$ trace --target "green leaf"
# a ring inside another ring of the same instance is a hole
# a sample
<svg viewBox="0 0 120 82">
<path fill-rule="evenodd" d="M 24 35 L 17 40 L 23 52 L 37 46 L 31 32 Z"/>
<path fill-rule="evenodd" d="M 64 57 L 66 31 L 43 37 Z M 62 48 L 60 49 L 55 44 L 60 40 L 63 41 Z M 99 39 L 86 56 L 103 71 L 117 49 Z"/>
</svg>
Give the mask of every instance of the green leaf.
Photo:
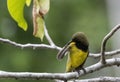
<svg viewBox="0 0 120 82">
<path fill-rule="evenodd" d="M 26 31 L 28 26 L 26 20 L 24 19 L 23 10 L 26 3 L 28 7 L 29 6 L 31 2 L 31 0 L 7 0 L 7 4 L 8 10 L 13 19 L 17 22 L 19 27 L 20 27 L 24 30 Z"/>
</svg>

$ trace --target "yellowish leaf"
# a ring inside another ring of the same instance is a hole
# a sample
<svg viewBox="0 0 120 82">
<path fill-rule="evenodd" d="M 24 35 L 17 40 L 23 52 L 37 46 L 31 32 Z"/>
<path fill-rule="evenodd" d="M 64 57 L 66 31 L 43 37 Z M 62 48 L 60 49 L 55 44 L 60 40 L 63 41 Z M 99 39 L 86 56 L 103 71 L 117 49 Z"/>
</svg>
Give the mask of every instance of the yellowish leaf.
<svg viewBox="0 0 120 82">
<path fill-rule="evenodd" d="M 39 0 L 39 5 L 40 7 L 39 12 L 44 15 L 49 11 L 50 5 L 50 0 Z"/>
<path fill-rule="evenodd" d="M 33 18 L 34 30 L 33 35 L 36 37 L 41 38 L 39 39 L 43 40 L 44 34 L 44 29 L 45 25 L 44 20 L 44 15 L 49 11 L 50 5 L 50 0 L 34 0 L 33 5 Z"/>
<path fill-rule="evenodd" d="M 33 35 L 36 37 L 40 38 L 42 42 L 44 35 L 44 26 L 45 26 L 43 18 L 40 16 L 41 17 L 37 17 L 36 20 L 36 27 L 34 27 L 34 31 Z"/>
</svg>

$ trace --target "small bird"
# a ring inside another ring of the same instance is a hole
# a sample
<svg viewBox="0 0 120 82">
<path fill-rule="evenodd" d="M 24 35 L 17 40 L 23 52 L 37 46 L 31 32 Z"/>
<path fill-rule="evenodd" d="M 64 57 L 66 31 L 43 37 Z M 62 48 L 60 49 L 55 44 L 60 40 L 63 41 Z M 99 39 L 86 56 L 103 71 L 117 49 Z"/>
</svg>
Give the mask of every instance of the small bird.
<svg viewBox="0 0 120 82">
<path fill-rule="evenodd" d="M 84 69 L 83 66 L 88 56 L 89 52 L 89 43 L 87 39 L 87 38 L 83 32 L 78 32 L 73 35 L 71 40 L 63 47 L 61 51 L 58 52 L 57 57 L 58 60 L 62 59 L 65 55 L 67 52 L 68 56 L 66 67 L 66 72 L 78 71 L 76 72 L 80 73 L 79 72 L 80 69 Z M 85 73 L 85 70 L 84 71 Z"/>
</svg>

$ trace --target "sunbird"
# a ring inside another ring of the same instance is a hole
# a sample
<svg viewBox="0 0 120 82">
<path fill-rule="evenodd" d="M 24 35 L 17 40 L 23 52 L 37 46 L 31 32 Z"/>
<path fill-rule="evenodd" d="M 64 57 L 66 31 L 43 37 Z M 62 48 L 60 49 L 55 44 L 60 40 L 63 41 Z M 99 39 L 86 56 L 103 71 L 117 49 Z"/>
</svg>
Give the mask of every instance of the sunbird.
<svg viewBox="0 0 120 82">
<path fill-rule="evenodd" d="M 68 54 L 68 57 L 66 65 L 66 72 L 71 72 L 75 71 L 79 72 L 80 69 L 84 69 L 83 66 L 88 56 L 89 52 L 89 43 L 87 38 L 83 32 L 76 32 L 78 33 L 73 34 L 72 39 L 62 48 L 63 49 L 59 51 L 57 55 L 57 59 L 60 60 L 61 59 L 66 55 L 64 54 Z"/>
</svg>

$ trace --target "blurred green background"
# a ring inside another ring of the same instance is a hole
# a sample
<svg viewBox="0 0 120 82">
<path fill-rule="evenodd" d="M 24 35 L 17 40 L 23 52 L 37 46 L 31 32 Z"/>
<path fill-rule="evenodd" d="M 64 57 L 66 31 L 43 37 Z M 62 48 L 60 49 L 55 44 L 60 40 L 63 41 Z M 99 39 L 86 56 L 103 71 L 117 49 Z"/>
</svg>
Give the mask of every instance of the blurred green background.
<svg viewBox="0 0 120 82">
<path fill-rule="evenodd" d="M 72 35 L 76 32 L 81 31 L 85 33 L 88 37 L 90 44 L 90 52 L 94 53 L 98 53 L 100 52 L 100 48 L 101 42 L 104 36 L 109 32 L 107 14 L 105 2 L 105 0 L 55 0 L 51 0 L 50 9 L 49 13 L 45 16 L 46 25 L 49 32 L 49 34 L 57 46 L 63 47 L 70 39 Z M 65 57 L 62 61 L 58 61 L 56 58 L 57 51 L 56 50 L 46 49 L 37 49 L 25 48 L 23 49 L 0 42 L 0 70 L 10 71 L 15 72 L 53 72 L 51 73 L 58 72 L 64 72 L 65 69 L 66 59 Z M 6 38 L 11 40 L 22 44 L 29 43 L 48 43 L 45 38 L 43 42 L 40 41 L 40 39 L 36 38 L 32 35 L 33 28 L 32 19 L 32 3 L 30 7 L 25 7 L 25 17 L 29 25 L 27 32 L 24 32 L 20 27 L 19 29 L 15 21 L 13 20 L 8 12 L 6 2 L 8 0 L 0 0 L 0 37 L 2 38 Z M 0 79 L 0 81 L 5 82 L 38 82 L 37 80 L 13 80 L 9 79 L 5 80 L 6 79 Z M 81 77 L 82 78 L 88 78 L 101 75 L 99 74 L 101 73 L 99 72 L 104 71 L 104 74 L 112 75 L 108 73 L 107 72 L 107 71 L 101 70 L 101 71 Z M 98 59 L 88 58 L 87 62 L 86 62 L 85 66 L 88 66 L 93 64 L 100 60 Z M 107 50 L 111 50 L 111 45 L 110 42 L 107 46 Z M 52 82 L 53 81 L 47 80 L 39 80 L 39 82 Z"/>
</svg>

